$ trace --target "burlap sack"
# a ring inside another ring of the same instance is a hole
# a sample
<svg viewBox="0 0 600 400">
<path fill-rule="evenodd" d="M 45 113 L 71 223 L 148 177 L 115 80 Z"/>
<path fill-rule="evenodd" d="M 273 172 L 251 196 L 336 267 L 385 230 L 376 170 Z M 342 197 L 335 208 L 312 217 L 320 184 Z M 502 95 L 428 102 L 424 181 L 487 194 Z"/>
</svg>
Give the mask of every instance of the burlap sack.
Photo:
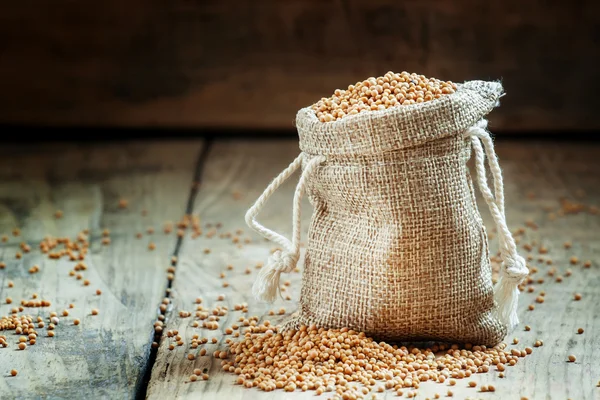
<svg viewBox="0 0 600 400">
<path fill-rule="evenodd" d="M 272 191 L 302 163 L 303 171 L 293 204 L 298 205 L 305 189 L 314 208 L 304 261 L 303 279 L 299 309 L 283 326 L 289 328 L 312 324 L 326 328 L 350 327 L 382 340 L 401 341 L 441 341 L 496 345 L 518 321 L 516 317 L 517 285 L 528 272 L 523 259 L 517 255 L 514 241 L 505 224 L 501 176 L 484 118 L 498 103 L 503 91 L 501 83 L 473 81 L 459 85 L 455 93 L 430 102 L 363 113 L 330 123 L 320 123 L 310 108 L 299 110 L 296 121 L 302 153 L 294 163 L 275 180 L 247 215 L 248 225 L 283 246 L 284 252 L 276 253 L 262 271 L 254 287 L 256 297 L 273 301 L 279 287 L 279 274 L 293 270 L 299 255 L 299 207 L 294 207 L 295 231 L 291 242 L 256 223 L 255 216 Z M 479 183 L 497 224 L 504 263 L 495 298 L 485 229 L 476 203 L 474 190 L 467 163 L 474 148 Z M 485 176 L 484 149 L 495 181 L 495 197 L 489 190 Z"/>
</svg>

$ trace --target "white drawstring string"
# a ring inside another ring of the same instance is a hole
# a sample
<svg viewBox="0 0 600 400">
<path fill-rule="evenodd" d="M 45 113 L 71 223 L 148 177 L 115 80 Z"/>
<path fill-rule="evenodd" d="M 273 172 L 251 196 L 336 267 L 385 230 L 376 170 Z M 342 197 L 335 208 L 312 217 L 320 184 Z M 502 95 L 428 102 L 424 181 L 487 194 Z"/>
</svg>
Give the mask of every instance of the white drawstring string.
<svg viewBox="0 0 600 400">
<path fill-rule="evenodd" d="M 252 207 L 247 212 L 245 218 L 247 225 L 264 237 L 280 245 L 284 250 L 277 250 L 270 256 L 265 266 L 261 269 L 253 287 L 253 293 L 256 298 L 270 303 L 274 302 L 279 291 L 280 276 L 282 272 L 289 273 L 296 267 L 300 254 L 301 218 L 301 202 L 305 189 L 307 179 L 321 163 L 325 161 L 325 156 L 316 156 L 308 162 L 300 178 L 295 191 L 293 203 L 293 232 L 291 241 L 279 234 L 263 226 L 256 221 L 256 216 L 271 196 L 302 164 L 304 153 L 301 153 L 294 161 L 271 182 Z"/>
<path fill-rule="evenodd" d="M 487 121 L 483 119 L 466 131 L 465 135 L 470 137 L 475 155 L 475 165 L 478 185 L 483 196 L 487 203 L 498 230 L 499 241 L 502 263 L 499 280 L 495 288 L 495 298 L 497 305 L 496 313 L 501 322 L 506 325 L 510 332 L 519 322 L 517 312 L 519 292 L 518 286 L 529 273 L 524 258 L 518 255 L 516 245 L 511 233 L 507 227 L 504 206 L 504 192 L 502 174 L 494 149 L 492 139 L 487 131 Z M 484 159 L 487 154 L 488 163 L 493 179 L 495 193 L 493 196 L 487 182 Z"/>
</svg>

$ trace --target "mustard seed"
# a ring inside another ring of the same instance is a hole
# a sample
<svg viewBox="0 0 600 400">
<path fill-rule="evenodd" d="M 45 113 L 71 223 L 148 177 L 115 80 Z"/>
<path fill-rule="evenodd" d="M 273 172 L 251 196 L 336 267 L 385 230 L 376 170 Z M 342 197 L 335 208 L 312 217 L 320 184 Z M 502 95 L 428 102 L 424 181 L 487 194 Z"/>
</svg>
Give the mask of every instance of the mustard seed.
<svg viewBox="0 0 600 400">
<path fill-rule="evenodd" d="M 53 330 L 49 330 L 47 333 L 47 334 L 49 337 L 53 337 L 55 336 L 55 332 Z"/>
<path fill-rule="evenodd" d="M 190 361 L 195 359 L 195 356 L 194 355 L 190 353 L 191 354 L 188 354 L 187 358 L 189 359 L 187 360 L 191 360 Z"/>
<path fill-rule="evenodd" d="M 584 329 L 582 328 L 578 328 L 577 332 L 578 334 L 582 334 L 584 333 Z"/>
<path fill-rule="evenodd" d="M 574 256 L 573 255 L 570 259 L 570 263 L 573 265 L 577 264 L 579 261 L 578 257 Z"/>
<path fill-rule="evenodd" d="M 574 362 L 576 361 L 576 357 L 573 355 L 569 355 L 568 358 L 569 362 Z"/>
<path fill-rule="evenodd" d="M 582 295 L 578 293 L 577 292 L 574 296 L 574 300 L 577 301 L 581 300 L 582 299 Z"/>
<path fill-rule="evenodd" d="M 190 376 L 189 379 L 191 382 L 195 382 L 197 380 L 197 376 L 194 374 Z"/>
<path fill-rule="evenodd" d="M 24 343 L 22 342 L 18 344 L 18 348 L 21 350 L 25 350 L 27 347 L 28 346 Z"/>
<path fill-rule="evenodd" d="M 11 376 L 17 376 L 18 372 L 17 370 L 13 369 L 10 371 Z"/>
<path fill-rule="evenodd" d="M 524 327 L 525 331 L 530 331 L 531 329 L 532 328 L 528 325 L 527 325 Z"/>
<path fill-rule="evenodd" d="M 65 309 L 64 311 L 63 309 L 62 315 L 65 317 L 69 315 L 69 311 Z"/>
<path fill-rule="evenodd" d="M 94 309 L 91 310 L 91 315 L 97 315 L 99 314 L 99 310 L 94 308 Z"/>
<path fill-rule="evenodd" d="M 73 323 L 74 325 L 78 325 L 80 324 L 80 320 L 78 319 L 74 319 Z"/>
</svg>

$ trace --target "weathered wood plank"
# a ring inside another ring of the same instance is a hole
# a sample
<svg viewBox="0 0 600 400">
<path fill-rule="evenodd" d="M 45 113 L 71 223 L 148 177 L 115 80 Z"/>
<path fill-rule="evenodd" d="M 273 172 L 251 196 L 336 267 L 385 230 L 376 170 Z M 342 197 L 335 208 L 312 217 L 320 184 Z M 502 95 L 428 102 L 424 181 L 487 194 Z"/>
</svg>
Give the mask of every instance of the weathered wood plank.
<svg viewBox="0 0 600 400">
<path fill-rule="evenodd" d="M 466 0 L 450 3 L 440 0 L 412 2 L 380 1 L 374 3 L 357 0 L 337 1 L 212 1 L 134 2 L 106 1 L 100 6 L 63 1 L 41 4 L 28 0 L 4 4 L 0 17 L 0 36 L 4 38 L 0 66 L 0 122 L 18 124 L 196 127 L 291 128 L 297 110 L 340 88 L 370 76 L 378 76 L 390 70 L 406 70 L 457 82 L 472 79 L 502 79 L 508 94 L 491 120 L 499 130 L 523 130 L 600 129 L 596 114 L 599 104 L 596 65 L 600 55 L 598 44 L 598 6 L 594 1 L 569 2 L 523 1 L 485 2 Z"/>
<path fill-rule="evenodd" d="M 507 198 L 506 205 L 509 225 L 516 231 L 530 219 L 537 223 L 538 230 L 527 228 L 520 245 L 534 241 L 547 247 L 549 252 L 541 257 L 552 260 L 556 270 L 554 278 L 546 274 L 552 267 L 539 262 L 537 251 L 530 253 L 535 259 L 530 263 L 540 268 L 534 279 L 545 278 L 545 283 L 536 285 L 535 293 L 523 293 L 520 305 L 521 324 L 506 340 L 518 337 L 522 347 L 542 338 L 545 344 L 506 372 L 507 378 L 500 379 L 497 373 L 478 374 L 451 387 L 456 399 L 468 397 L 498 399 L 527 397 L 531 399 L 598 398 L 600 338 L 594 334 L 600 327 L 600 315 L 595 306 L 600 300 L 600 245 L 595 237 L 600 227 L 600 216 L 583 213 L 548 219 L 549 213 L 559 214 L 559 197 L 572 197 L 580 189 L 587 193 L 581 201 L 591 205 L 600 205 L 600 165 L 595 161 L 600 155 L 600 146 L 507 142 L 499 142 L 497 149 L 504 171 Z M 284 307 L 287 313 L 294 311 L 300 287 L 300 274 L 293 273 L 287 278 L 292 282 L 288 291 L 293 301 L 279 301 L 270 307 L 255 301 L 250 292 L 256 274 L 255 263 L 264 261 L 273 245 L 250 234 L 243 221 L 245 212 L 271 179 L 293 159 L 298 151 L 296 142 L 242 143 L 218 144 L 210 156 L 195 207 L 205 223 L 222 224 L 213 238 L 202 236 L 193 241 L 186 239 L 180 254 L 172 295 L 173 306 L 165 330 L 177 329 L 185 344 L 170 351 L 168 347 L 174 339 L 163 338 L 148 390 L 148 397 L 153 400 L 167 397 L 215 399 L 276 399 L 284 394 L 280 391 L 267 393 L 234 385 L 235 375 L 223 373 L 219 361 L 212 357 L 213 351 L 225 348 L 223 330 L 233 324 L 242 313 L 233 310 L 235 303 L 249 303 L 249 315 L 260 315 L 275 322 L 281 318 L 262 315 L 268 310 Z M 290 205 L 296 176 L 276 193 L 259 218 L 268 227 L 290 234 Z M 211 310 L 218 305 L 228 305 L 230 312 L 219 321 L 220 329 L 216 331 L 192 327 L 195 318 L 180 318 L 178 310 L 195 311 L 195 297 L 202 297 L 204 309 Z M 424 382 L 419 389 L 419 398 L 432 398 L 435 392 L 445 396 L 449 386 Z M 482 393 L 466 386 L 469 380 L 496 386 L 496 393 Z M 244 230 L 241 249 L 229 239 L 218 236 L 240 228 Z M 190 345 L 193 334 L 218 340 L 217 344 L 208 343 L 193 350 Z M 210 376 L 208 381 L 189 382 L 189 378 L 195 368 L 207 371 Z M 588 270 L 580 263 L 571 267 L 569 260 L 572 255 L 594 261 Z M 314 392 L 285 393 L 285 398 L 312 398 Z M 546 291 L 546 300 L 542 305 L 533 302 L 541 290 Z M 489 228 L 491 220 L 482 201 L 479 207 Z M 187 354 L 197 354 L 204 347 L 208 354 L 188 361 Z M 376 398 L 397 398 L 394 392 L 385 392 Z M 577 363 L 566 363 L 569 353 L 577 356 Z M 575 291 L 584 296 L 580 302 L 572 301 Z M 569 240 L 573 248 L 565 250 L 562 243 Z M 244 195 L 238 200 L 231 194 L 237 190 Z M 533 312 L 526 309 L 532 302 L 537 306 Z M 557 275 L 564 277 L 562 283 L 554 282 Z M 225 294 L 225 301 L 216 301 L 219 294 Z M 576 334 L 579 327 L 586 329 L 583 335 Z M 567 267 L 573 270 L 572 276 L 566 277 Z M 308 207 L 303 220 L 311 218 Z M 495 251 L 497 244 L 494 238 L 490 246 Z M 251 243 L 243 244 L 246 237 L 253 238 Z M 524 331 L 524 325 L 531 325 L 531 331 Z M 252 272 L 248 276 L 244 270 L 249 267 Z M 226 269 L 230 263 L 234 270 Z"/>
<path fill-rule="evenodd" d="M 51 307 L 25 309 L 22 314 L 44 317 L 46 327 L 38 329 L 38 342 L 24 351 L 16 351 L 18 337 L 13 330 L 0 332 L 8 337 L 9 348 L 0 349 L 0 398 L 135 398 L 147 365 L 153 334 L 152 326 L 167 285 L 166 272 L 176 239 L 173 234 L 165 235 L 161 229 L 165 220 L 177 220 L 184 213 L 193 177 L 194 167 L 202 145 L 202 141 L 161 143 L 157 142 L 83 145 L 68 144 L 2 148 L 0 158 L 0 233 L 8 233 L 11 238 L 0 246 L 1 258 L 7 267 L 0 271 L 0 315 L 8 315 L 12 306 L 19 305 L 21 299 L 31 299 L 33 293 L 52 302 Z M 76 239 L 76 234 L 89 228 L 90 246 L 82 281 L 68 275 L 76 263 L 66 258 L 53 261 L 39 251 L 38 243 L 46 235 Z M 58 311 L 60 320 L 53 338 L 47 337 L 50 310 Z M 14 256 L 22 240 L 30 244 L 32 251 L 19 260 Z M 102 245 L 104 228 L 110 231 L 111 245 Z M 60 314 L 71 302 L 75 305 L 66 318 Z M 29 275 L 28 270 L 34 264 L 39 265 L 39 273 Z M 19 238 L 9 234 L 14 227 L 22 229 Z M 128 199 L 128 208 L 119 208 L 120 199 Z M 55 210 L 63 210 L 63 218 L 55 219 Z M 157 245 L 153 252 L 147 248 L 151 240 Z M 152 236 L 145 232 L 150 226 L 157 230 Z M 9 372 L 13 367 L 20 373 L 11 378 Z M 12 297 L 13 305 L 4 304 L 6 297 Z M 89 315 L 94 307 L 99 310 L 98 316 Z M 145 233 L 141 239 L 136 238 L 137 231 Z M 74 318 L 80 319 L 81 325 L 73 325 Z M 82 283 L 85 278 L 91 282 L 88 287 Z M 8 281 L 14 281 L 14 287 L 8 288 Z"/>
</svg>

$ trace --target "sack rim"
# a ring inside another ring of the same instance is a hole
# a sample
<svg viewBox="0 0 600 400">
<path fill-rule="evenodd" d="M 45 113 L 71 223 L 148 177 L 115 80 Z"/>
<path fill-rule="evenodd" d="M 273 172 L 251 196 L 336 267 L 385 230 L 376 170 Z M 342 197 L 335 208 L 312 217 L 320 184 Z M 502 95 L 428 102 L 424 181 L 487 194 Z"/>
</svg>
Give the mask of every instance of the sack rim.
<svg viewBox="0 0 600 400">
<path fill-rule="evenodd" d="M 453 93 L 431 101 L 373 111 L 345 117 L 341 120 L 323 123 L 318 120 L 310 105 L 298 111 L 295 121 L 300 140 L 300 149 L 309 154 L 332 155 L 364 155 L 411 147 L 433 140 L 458 134 L 473 125 L 499 105 L 499 100 L 505 93 L 500 81 L 472 80 L 457 84 L 457 90 Z M 379 129 L 388 133 L 387 137 L 376 134 Z M 363 133 L 368 131 L 373 131 L 369 136 Z"/>
</svg>

